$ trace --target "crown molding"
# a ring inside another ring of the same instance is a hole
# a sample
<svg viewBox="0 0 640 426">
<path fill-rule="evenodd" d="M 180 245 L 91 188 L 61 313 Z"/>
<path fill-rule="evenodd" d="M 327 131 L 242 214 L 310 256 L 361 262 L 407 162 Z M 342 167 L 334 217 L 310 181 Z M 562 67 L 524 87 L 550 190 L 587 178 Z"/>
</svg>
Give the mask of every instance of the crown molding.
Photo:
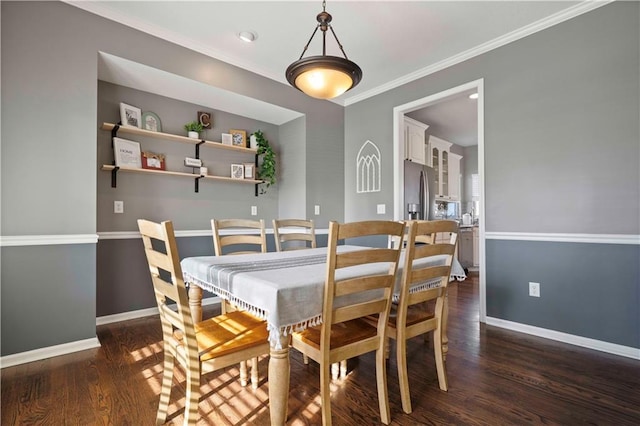
<svg viewBox="0 0 640 426">
<path fill-rule="evenodd" d="M 616 0 L 586 0 L 576 5 L 545 18 L 525 26 L 506 34 L 424 68 L 354 96 L 344 99 L 344 106 L 348 106 L 393 89 L 465 61 L 523 38 L 583 14 L 615 1 Z"/>
</svg>

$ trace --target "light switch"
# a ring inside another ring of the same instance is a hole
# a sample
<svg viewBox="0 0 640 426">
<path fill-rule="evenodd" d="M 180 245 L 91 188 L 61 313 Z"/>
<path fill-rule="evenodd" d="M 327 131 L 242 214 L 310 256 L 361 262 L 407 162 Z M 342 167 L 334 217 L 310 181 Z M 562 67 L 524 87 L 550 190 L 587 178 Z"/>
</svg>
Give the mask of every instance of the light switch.
<svg viewBox="0 0 640 426">
<path fill-rule="evenodd" d="M 384 204 L 378 204 L 377 207 L 377 214 L 385 214 L 386 212 L 386 205 Z"/>
<path fill-rule="evenodd" d="M 320 205 L 315 205 L 314 211 L 315 215 L 320 215 Z"/>
<path fill-rule="evenodd" d="M 124 205 L 123 201 L 114 201 L 114 213 L 120 214 L 124 212 Z"/>
<path fill-rule="evenodd" d="M 256 216 L 257 214 L 257 206 L 251 206 L 251 214 L 252 216 Z"/>
</svg>

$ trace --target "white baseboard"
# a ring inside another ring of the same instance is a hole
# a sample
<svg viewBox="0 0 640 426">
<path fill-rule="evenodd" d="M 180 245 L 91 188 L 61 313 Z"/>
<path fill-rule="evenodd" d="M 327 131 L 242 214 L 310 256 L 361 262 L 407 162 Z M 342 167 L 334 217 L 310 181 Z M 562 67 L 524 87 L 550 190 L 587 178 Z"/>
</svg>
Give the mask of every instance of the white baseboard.
<svg viewBox="0 0 640 426">
<path fill-rule="evenodd" d="M 4 368 L 54 357 L 84 350 L 96 348 L 101 346 L 97 337 L 87 339 L 53 346 L 52 346 L 0 357 L 0 369 Z"/>
<path fill-rule="evenodd" d="M 13 366 L 80 351 L 100 347 L 100 343 L 96 336 L 93 338 L 47 347 L 1 357 L 0 358 L 0 369 Z M 97 326 L 110 323 L 135 319 L 158 314 L 158 307 L 150 308 L 95 318 Z M 202 305 L 205 306 L 220 303 L 220 297 L 211 297 L 202 300 Z"/>
<path fill-rule="evenodd" d="M 638 360 L 640 360 L 640 349 L 597 340 L 555 331 L 551 330 L 491 317 L 486 317 L 486 324 L 515 331 L 566 343 L 616 355 L 622 356 Z"/>
<path fill-rule="evenodd" d="M 96 326 L 135 319 L 158 314 L 158 308 L 156 307 L 150 308 L 116 314 L 103 316 L 96 318 Z M 202 306 L 212 305 L 213 304 L 220 303 L 221 299 L 218 297 L 210 297 L 202 300 Z"/>
</svg>

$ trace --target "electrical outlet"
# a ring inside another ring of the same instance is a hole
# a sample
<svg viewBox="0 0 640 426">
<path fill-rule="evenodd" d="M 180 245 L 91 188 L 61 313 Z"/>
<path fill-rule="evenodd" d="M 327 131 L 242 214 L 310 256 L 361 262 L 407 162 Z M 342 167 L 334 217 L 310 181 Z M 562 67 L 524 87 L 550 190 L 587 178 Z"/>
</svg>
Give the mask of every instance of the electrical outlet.
<svg viewBox="0 0 640 426">
<path fill-rule="evenodd" d="M 381 215 L 386 213 L 386 205 L 384 204 L 378 204 L 377 207 L 377 214 Z"/>
<path fill-rule="evenodd" d="M 124 212 L 124 205 L 123 201 L 114 201 L 114 213 L 119 214 L 120 214 Z"/>
<path fill-rule="evenodd" d="M 315 215 L 320 215 L 320 205 L 315 205 L 314 211 Z"/>
<path fill-rule="evenodd" d="M 529 282 L 529 296 L 536 297 L 540 297 L 540 283 L 533 282 Z"/>
<path fill-rule="evenodd" d="M 251 214 L 252 216 L 256 216 L 257 214 L 257 206 L 251 206 Z"/>
</svg>

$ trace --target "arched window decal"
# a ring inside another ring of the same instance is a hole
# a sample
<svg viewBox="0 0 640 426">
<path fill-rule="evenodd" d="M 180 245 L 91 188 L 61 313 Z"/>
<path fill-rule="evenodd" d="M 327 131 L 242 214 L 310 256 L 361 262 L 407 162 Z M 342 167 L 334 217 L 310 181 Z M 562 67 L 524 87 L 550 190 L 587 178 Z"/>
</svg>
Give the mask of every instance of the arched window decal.
<svg viewBox="0 0 640 426">
<path fill-rule="evenodd" d="M 356 181 L 357 189 L 356 187 L 357 193 L 378 192 L 381 190 L 381 156 L 380 151 L 376 145 L 368 139 L 362 146 L 359 151 L 356 159 L 357 177 Z"/>
</svg>

